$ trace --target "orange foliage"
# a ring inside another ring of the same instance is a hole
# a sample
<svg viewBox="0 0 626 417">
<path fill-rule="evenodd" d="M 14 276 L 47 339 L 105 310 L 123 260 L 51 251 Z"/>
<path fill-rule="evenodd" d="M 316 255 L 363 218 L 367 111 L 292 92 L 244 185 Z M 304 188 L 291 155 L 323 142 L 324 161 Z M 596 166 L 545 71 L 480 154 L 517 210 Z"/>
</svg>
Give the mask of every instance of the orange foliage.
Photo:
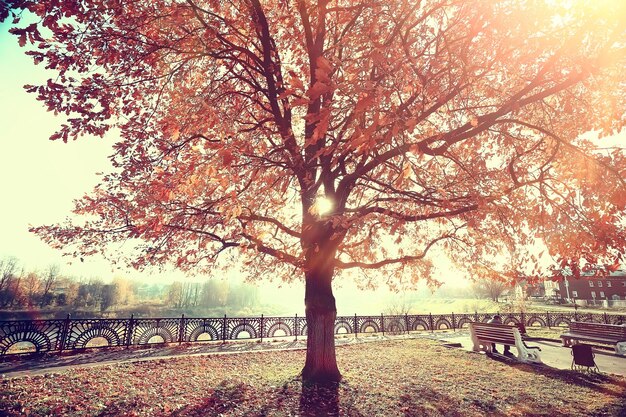
<svg viewBox="0 0 626 417">
<path fill-rule="evenodd" d="M 23 1 L 16 8 L 0 10 L 0 19 L 14 18 L 12 31 L 34 60 L 58 72 L 58 77 L 41 86 L 27 86 L 50 110 L 67 115 L 67 121 L 51 138 L 66 141 L 84 134 L 103 135 L 114 126 L 122 132 L 111 160 L 116 168 L 91 195 L 76 203 L 76 214 L 86 215 L 85 222 L 33 228 L 43 238 L 76 254 L 107 252 L 110 243 L 131 238 L 137 249 L 126 257 L 136 267 L 173 261 L 182 269 L 198 271 L 211 266 L 218 254 L 233 250 L 260 276 L 276 271 L 291 280 L 294 268 L 306 273 L 330 262 L 334 270 L 383 268 L 390 284 L 394 276 L 429 279 L 429 250 L 437 246 L 465 268 L 479 274 L 516 280 L 528 266 L 534 275 L 547 274 L 533 248 L 544 244 L 556 270 L 585 261 L 613 265 L 624 254 L 625 163 L 623 150 L 601 151 L 579 136 L 593 129 L 606 136 L 619 132 L 625 124 L 625 2 L 607 1 L 612 7 L 597 7 L 596 1 L 358 1 L 190 0 L 186 1 L 114 2 L 65 0 L 57 2 Z M 323 214 L 311 209 L 319 195 L 333 202 L 331 211 Z M 41 18 L 37 24 L 19 25 L 22 8 Z M 504 254 L 506 267 L 496 260 Z"/>
</svg>

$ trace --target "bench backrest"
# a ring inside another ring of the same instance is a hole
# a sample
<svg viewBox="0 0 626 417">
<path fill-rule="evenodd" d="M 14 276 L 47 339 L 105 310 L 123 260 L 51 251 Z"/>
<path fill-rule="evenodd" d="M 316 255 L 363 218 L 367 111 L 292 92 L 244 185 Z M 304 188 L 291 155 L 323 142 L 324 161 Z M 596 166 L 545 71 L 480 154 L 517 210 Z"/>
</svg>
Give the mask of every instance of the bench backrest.
<svg viewBox="0 0 626 417">
<path fill-rule="evenodd" d="M 480 340 L 494 343 L 498 343 L 511 345 L 515 345 L 515 339 L 516 341 L 515 332 L 519 334 L 519 330 L 513 326 L 503 324 L 491 323 L 470 323 L 470 327 L 473 331 L 476 337 Z"/>
<path fill-rule="evenodd" d="M 570 324 L 570 332 L 588 336 L 597 336 L 618 341 L 626 341 L 626 326 L 620 325 L 615 325 L 596 323 L 572 321 Z"/>
</svg>

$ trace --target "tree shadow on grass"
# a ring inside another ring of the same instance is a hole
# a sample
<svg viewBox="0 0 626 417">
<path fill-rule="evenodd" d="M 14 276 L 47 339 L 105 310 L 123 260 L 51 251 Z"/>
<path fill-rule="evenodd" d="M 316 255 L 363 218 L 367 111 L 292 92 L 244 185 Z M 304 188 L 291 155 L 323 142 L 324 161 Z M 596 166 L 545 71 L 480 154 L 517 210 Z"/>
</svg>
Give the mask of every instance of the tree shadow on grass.
<svg viewBox="0 0 626 417">
<path fill-rule="evenodd" d="M 133 410 L 157 409 L 153 411 L 153 416 L 166 417 L 212 417 L 224 414 L 232 411 L 237 408 L 242 404 L 248 389 L 244 384 L 233 384 L 225 381 L 214 389 L 210 390 L 208 396 L 195 404 L 186 406 L 174 411 L 170 411 L 168 406 L 149 404 L 144 400 L 140 398 L 131 398 L 107 404 L 106 408 L 98 413 L 96 417 L 129 417 L 138 415 Z M 252 416 L 260 416 L 264 414 L 253 414 Z"/>
<path fill-rule="evenodd" d="M 167 415 L 171 417 L 205 417 L 221 415 L 232 411 L 244 404 L 251 393 L 252 388 L 245 384 L 238 382 L 225 381 L 224 381 L 214 388 L 207 391 L 208 396 L 194 404 L 183 407 L 169 414 L 164 413 L 160 415 Z"/>
<path fill-rule="evenodd" d="M 584 373 L 584 372 L 554 368 L 544 364 L 537 364 L 535 365 L 522 363 L 514 359 L 498 355 L 492 355 L 491 359 L 512 367 L 520 371 L 537 374 L 564 382 L 571 385 L 575 385 L 593 390 L 600 393 L 621 398 L 626 391 L 626 380 L 601 373 Z"/>
<path fill-rule="evenodd" d="M 544 401 L 538 402 L 531 396 L 522 392 L 514 395 L 498 393 L 478 392 L 474 395 L 470 394 L 463 397 L 459 395 L 455 396 L 442 392 L 442 388 L 420 385 L 411 383 L 404 387 L 399 399 L 400 403 L 397 408 L 403 414 L 397 414 L 406 417 L 454 417 L 477 416 L 506 417 L 510 415 L 515 415 L 533 417 L 570 417 L 569 413 L 559 409 L 557 405 L 553 405 Z M 620 414 L 597 414 L 597 417 L 604 416 L 620 416 Z"/>
<path fill-rule="evenodd" d="M 303 417 L 334 417 L 340 415 L 339 396 L 339 383 L 313 384 L 302 383 L 299 405 L 299 415 Z"/>
<path fill-rule="evenodd" d="M 149 405 L 146 400 L 138 396 L 132 396 L 134 397 L 125 398 L 121 400 L 107 404 L 105 408 L 98 413 L 95 417 L 120 417 L 135 416 L 134 409 L 141 409 L 149 407 Z M 72 413 L 67 415 L 73 415 Z"/>
<path fill-rule="evenodd" d="M 398 409 L 402 411 L 404 417 L 463 417 L 467 415 L 483 415 L 493 417 L 507 417 L 507 413 L 499 409 L 499 404 L 494 399 L 486 398 L 455 398 L 435 389 L 426 386 L 413 384 L 410 384 L 405 387 L 399 399 L 400 403 Z M 546 415 L 561 417 L 563 415 L 556 413 Z"/>
<path fill-rule="evenodd" d="M 164 412 L 154 415 L 172 417 L 202 417 L 217 416 L 223 414 L 250 417 L 283 416 L 314 417 L 365 417 L 369 414 L 363 414 L 357 410 L 358 406 L 354 398 L 358 390 L 354 390 L 345 383 L 333 384 L 303 385 L 300 377 L 294 377 L 272 387 L 256 388 L 247 384 L 224 381 L 215 388 L 209 391 L 207 397 L 197 402 L 190 404 L 172 412 Z"/>
<path fill-rule="evenodd" d="M 604 417 L 608 416 L 625 417 L 626 415 L 626 396 L 621 396 L 623 397 L 616 399 L 618 400 L 590 413 L 588 417 Z"/>
</svg>

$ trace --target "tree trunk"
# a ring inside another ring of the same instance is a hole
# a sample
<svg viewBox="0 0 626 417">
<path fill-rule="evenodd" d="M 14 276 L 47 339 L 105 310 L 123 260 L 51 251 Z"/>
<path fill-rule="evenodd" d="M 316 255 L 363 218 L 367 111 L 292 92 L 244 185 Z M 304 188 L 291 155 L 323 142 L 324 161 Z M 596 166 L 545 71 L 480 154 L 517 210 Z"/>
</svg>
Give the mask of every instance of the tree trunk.
<svg viewBox="0 0 626 417">
<path fill-rule="evenodd" d="M 336 307 L 331 285 L 334 270 L 330 264 L 330 258 L 325 262 L 306 272 L 305 307 L 307 327 L 307 353 L 305 365 L 302 371 L 303 382 L 317 384 L 322 383 L 339 382 L 342 378 L 337 366 L 335 351 L 334 328 L 336 316 Z"/>
</svg>

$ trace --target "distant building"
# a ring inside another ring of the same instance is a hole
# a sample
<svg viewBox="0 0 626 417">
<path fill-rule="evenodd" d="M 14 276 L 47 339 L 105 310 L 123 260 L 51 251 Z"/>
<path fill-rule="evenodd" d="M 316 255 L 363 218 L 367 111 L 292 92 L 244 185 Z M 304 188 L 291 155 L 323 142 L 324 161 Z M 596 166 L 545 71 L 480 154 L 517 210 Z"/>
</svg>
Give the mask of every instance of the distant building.
<svg viewBox="0 0 626 417">
<path fill-rule="evenodd" d="M 546 280 L 542 283 L 544 284 L 544 288 L 545 296 L 551 298 L 563 298 L 560 294 L 559 282 L 557 282 L 550 280 Z"/>
<path fill-rule="evenodd" d="M 557 285 L 560 298 L 568 300 L 585 300 L 594 304 L 602 302 L 608 305 L 610 301 L 619 301 L 626 300 L 626 271 L 622 270 L 618 270 L 608 274 L 607 276 L 597 276 L 593 271 L 587 272 L 582 272 L 580 278 L 567 277 L 562 281 L 551 283 Z M 547 287 L 546 294 L 549 294 Z"/>
<path fill-rule="evenodd" d="M 544 283 L 540 282 L 534 283 L 530 283 L 526 281 L 522 281 L 515 286 L 514 293 L 516 298 L 526 298 L 531 297 L 535 298 L 538 297 L 542 298 L 551 296 L 553 293 L 548 293 L 547 288 Z"/>
</svg>

